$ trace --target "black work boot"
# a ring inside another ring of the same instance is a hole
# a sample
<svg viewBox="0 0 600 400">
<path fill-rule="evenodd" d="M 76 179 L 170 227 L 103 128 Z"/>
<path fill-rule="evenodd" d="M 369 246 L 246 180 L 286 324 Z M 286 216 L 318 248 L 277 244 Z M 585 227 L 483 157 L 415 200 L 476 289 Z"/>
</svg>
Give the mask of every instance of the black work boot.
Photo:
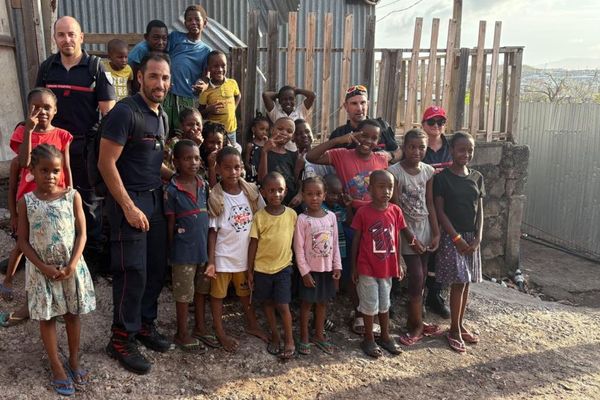
<svg viewBox="0 0 600 400">
<path fill-rule="evenodd" d="M 109 356 L 118 360 L 121 365 L 127 370 L 134 373 L 142 375 L 147 373 L 151 370 L 151 365 L 148 361 L 139 351 L 135 340 L 135 336 L 126 332 L 127 331 L 112 327 L 112 336 L 106 348 L 106 351 Z"/>
<path fill-rule="evenodd" d="M 153 323 L 149 324 L 142 324 L 142 328 L 136 336 L 138 341 L 143 344 L 147 348 L 159 352 L 167 352 L 171 347 L 171 342 L 159 333 Z"/>
<path fill-rule="evenodd" d="M 439 315 L 445 319 L 450 319 L 450 312 L 449 308 L 445 304 L 444 299 L 441 294 L 441 285 L 435 282 L 435 277 L 429 276 L 427 278 L 426 285 L 428 289 L 425 303 L 429 310 L 434 313 Z"/>
</svg>

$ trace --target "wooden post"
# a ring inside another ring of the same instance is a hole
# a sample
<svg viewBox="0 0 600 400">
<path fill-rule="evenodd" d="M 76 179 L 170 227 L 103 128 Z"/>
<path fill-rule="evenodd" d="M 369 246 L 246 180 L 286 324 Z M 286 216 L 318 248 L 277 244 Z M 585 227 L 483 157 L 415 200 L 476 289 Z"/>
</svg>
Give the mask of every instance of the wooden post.
<svg viewBox="0 0 600 400">
<path fill-rule="evenodd" d="M 329 139 L 329 121 L 331 102 L 331 67 L 333 32 L 333 13 L 327 13 L 325 17 L 325 22 L 323 52 L 323 64 L 322 87 L 321 118 L 321 138 L 323 142 L 327 136 Z"/>
<path fill-rule="evenodd" d="M 384 49 L 382 52 L 381 59 L 379 65 L 379 72 L 377 102 L 377 116 L 385 119 L 386 111 L 387 113 L 386 106 L 387 88 L 386 79 L 387 75 L 386 70 L 389 64 L 389 54 L 390 50 Z"/>
<path fill-rule="evenodd" d="M 470 115 L 470 131 L 473 136 L 475 136 L 479 127 L 479 109 L 482 95 L 481 90 L 481 76 L 483 67 L 484 55 L 485 37 L 486 21 L 480 21 L 479 26 L 479 31 L 476 58 L 476 67 L 474 72 L 473 69 L 473 65 L 471 73 L 475 74 L 473 91 L 471 94 L 472 111 Z"/>
<path fill-rule="evenodd" d="M 454 100 L 454 108 L 456 112 L 453 129 L 453 132 L 463 129 L 464 120 L 465 98 L 466 93 L 469 56 L 470 50 L 467 48 L 461 48 L 460 52 L 457 77 L 459 82 L 455 99 Z"/>
<path fill-rule="evenodd" d="M 513 53 L 513 57 L 511 65 L 511 74 L 510 91 L 508 108 L 507 129 L 507 141 L 515 142 L 515 133 L 517 132 L 518 124 L 520 90 L 522 67 L 523 49 L 519 48 Z"/>
<path fill-rule="evenodd" d="M 425 91 L 421 95 L 421 112 L 422 112 L 433 103 L 434 81 L 437 64 L 437 50 L 439 31 L 439 25 L 440 21 L 439 18 L 434 18 L 432 24 L 432 29 L 430 45 L 430 50 L 428 64 L 427 77 L 425 85 Z"/>
<path fill-rule="evenodd" d="M 414 31 L 412 51 L 411 61 L 408 76 L 408 84 L 407 107 L 405 117 L 405 128 L 410 130 L 413 126 L 416 108 L 415 104 L 417 93 L 417 76 L 418 60 L 419 56 L 422 26 L 423 19 L 420 17 L 416 18 Z"/>
<path fill-rule="evenodd" d="M 435 98 L 435 103 L 437 106 L 441 106 L 441 97 L 440 99 L 441 92 L 441 88 L 442 66 L 442 58 L 438 56 L 436 61 L 435 82 L 434 94 Z"/>
<path fill-rule="evenodd" d="M 452 73 L 454 68 L 454 60 L 456 55 L 454 50 L 455 46 L 455 40 L 456 20 L 453 19 L 449 20 L 445 62 L 442 95 L 442 107 L 446 110 L 448 117 L 448 125 L 451 126 L 452 121 L 451 116 L 449 113 L 451 98 Z"/>
<path fill-rule="evenodd" d="M 25 93 L 35 86 L 39 66 L 44 60 L 45 51 L 40 50 L 40 45 L 44 45 L 43 33 L 40 25 L 41 17 L 39 13 L 38 2 L 34 0 L 22 0 L 21 4 L 23 21 L 24 43 L 26 59 L 24 63 L 25 65 L 27 83 L 26 81 Z"/>
<path fill-rule="evenodd" d="M 401 60 L 399 81 L 398 94 L 398 103 L 396 123 L 396 128 L 401 127 L 403 133 L 408 129 L 405 129 L 406 125 L 406 97 L 407 65 L 407 61 L 402 59 L 402 53 L 400 53 L 399 56 Z"/>
<path fill-rule="evenodd" d="M 276 91 L 278 83 L 278 62 L 279 54 L 277 28 L 277 11 L 273 10 L 269 10 L 268 17 L 268 27 L 267 50 L 267 89 L 271 91 Z"/>
<path fill-rule="evenodd" d="M 502 23 L 501 21 L 496 21 L 495 26 L 490 74 L 490 84 L 488 106 L 486 130 L 486 142 L 492 142 L 492 134 L 494 126 L 495 111 L 496 105 L 496 93 L 498 66 L 500 40 Z"/>
<path fill-rule="evenodd" d="M 245 75 L 244 85 L 242 94 L 243 98 L 242 105 L 243 109 L 242 132 L 242 144 L 246 142 L 245 134 L 249 125 L 254 117 L 255 109 L 255 99 L 257 74 L 258 54 L 259 39 L 258 38 L 258 10 L 253 10 L 248 13 L 248 36 L 247 67 Z"/>
<path fill-rule="evenodd" d="M 288 17 L 288 32 L 287 53 L 286 76 L 286 80 L 285 84 L 296 87 L 296 58 L 297 36 L 297 26 L 298 12 L 289 12 Z"/>
<path fill-rule="evenodd" d="M 304 88 L 308 90 L 312 91 L 314 87 L 314 72 L 315 64 L 314 51 L 316 36 L 316 24 L 317 16 L 315 12 L 310 12 L 308 16 L 305 44 L 306 50 L 305 55 Z M 312 112 L 316 107 L 316 103 L 308 110 L 307 119 L 311 126 L 315 126 L 313 121 L 315 113 Z"/>
<path fill-rule="evenodd" d="M 507 106 L 508 93 L 509 81 L 509 75 L 510 53 L 505 51 L 504 56 L 503 67 L 502 84 L 501 101 L 501 105 L 500 130 L 501 133 L 506 133 Z"/>
<path fill-rule="evenodd" d="M 366 85 L 369 91 L 372 91 L 373 85 L 373 80 L 374 64 L 375 60 L 374 53 L 375 33 L 376 17 L 375 15 L 369 15 L 367 18 L 367 25 L 365 33 L 365 41 L 364 66 L 362 82 Z"/>
<path fill-rule="evenodd" d="M 447 110 L 448 121 L 453 121 L 456 117 L 456 113 L 460 111 L 453 108 L 456 102 L 449 99 L 455 99 L 458 94 L 460 82 L 459 69 L 459 62 L 456 57 L 458 56 L 458 50 L 454 55 L 453 66 L 451 74 L 449 91 L 447 92 L 449 101 Z M 452 18 L 455 22 L 454 39 L 454 44 L 453 48 L 457 49 L 461 48 L 461 37 L 462 15 L 462 0 L 454 0 L 453 5 L 453 11 Z M 462 110 L 463 114 L 464 110 Z"/>
<path fill-rule="evenodd" d="M 384 100 L 386 103 L 386 115 L 383 119 L 392 127 L 396 127 L 397 113 L 397 108 L 398 98 L 397 93 L 399 69 L 399 63 L 401 60 L 401 51 L 395 50 L 390 53 L 389 59 L 390 63 L 388 70 L 388 75 L 385 82 L 388 89 L 386 98 Z"/>
<path fill-rule="evenodd" d="M 342 110 L 345 97 L 345 91 L 350 85 L 350 77 L 351 61 L 352 49 L 353 27 L 353 14 L 349 14 L 345 16 L 344 33 L 342 65 L 341 87 L 337 111 L 338 111 L 338 121 L 339 125 L 343 125 L 346 121 L 346 114 Z"/>
<path fill-rule="evenodd" d="M 425 66 L 426 60 L 421 58 L 420 63 L 420 70 L 419 74 L 420 80 L 420 96 L 416 96 L 415 111 L 415 115 L 417 118 L 413 120 L 418 122 L 418 117 L 421 115 L 427 106 L 424 102 L 424 95 L 426 88 L 426 64 Z"/>
<path fill-rule="evenodd" d="M 487 54 L 483 53 L 483 64 L 482 62 L 483 67 L 481 73 L 480 97 L 479 108 L 479 116 L 478 118 L 479 122 L 477 130 L 485 130 L 485 121 L 484 121 L 486 114 L 485 102 L 486 100 L 487 63 Z"/>
</svg>

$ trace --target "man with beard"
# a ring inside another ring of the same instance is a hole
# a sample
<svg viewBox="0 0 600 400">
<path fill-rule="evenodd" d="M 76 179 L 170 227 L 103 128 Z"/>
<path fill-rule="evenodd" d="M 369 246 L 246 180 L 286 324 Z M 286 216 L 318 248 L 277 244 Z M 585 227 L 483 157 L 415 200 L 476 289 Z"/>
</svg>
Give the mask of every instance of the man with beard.
<svg viewBox="0 0 600 400">
<path fill-rule="evenodd" d="M 171 78 L 169 57 L 161 53 L 150 53 L 142 60 L 137 76 L 140 92 L 118 103 L 108 116 L 103 126 L 99 152 L 98 167 L 109 192 L 106 201 L 111 233 L 111 265 L 113 276 L 113 313 L 112 336 L 106 349 L 108 354 L 119 361 L 124 368 L 138 374 L 144 374 L 150 371 L 150 364 L 137 348 L 136 339 L 149 349 L 165 353 L 170 349 L 171 343 L 157 332 L 154 322 L 157 316 L 157 301 L 163 286 L 166 269 L 166 248 L 167 238 L 166 221 L 163 211 L 163 195 L 161 177 L 168 179 L 173 173 L 162 164 L 164 143 L 167 131 L 167 120 L 161 106 L 169 89 Z M 140 113 L 143 114 L 143 129 L 137 129 Z"/>
</svg>

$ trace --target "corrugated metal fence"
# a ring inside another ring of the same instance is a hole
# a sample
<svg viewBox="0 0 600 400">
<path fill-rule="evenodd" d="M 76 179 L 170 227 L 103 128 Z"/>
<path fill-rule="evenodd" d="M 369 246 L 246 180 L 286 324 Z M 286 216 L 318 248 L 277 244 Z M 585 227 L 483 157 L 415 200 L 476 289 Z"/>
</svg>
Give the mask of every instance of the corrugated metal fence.
<svg viewBox="0 0 600 400">
<path fill-rule="evenodd" d="M 516 138 L 520 143 L 529 145 L 531 149 L 527 187 L 527 205 L 522 228 L 523 232 L 577 252 L 600 261 L 600 104 L 590 104 L 520 103 L 519 132 Z"/>
</svg>

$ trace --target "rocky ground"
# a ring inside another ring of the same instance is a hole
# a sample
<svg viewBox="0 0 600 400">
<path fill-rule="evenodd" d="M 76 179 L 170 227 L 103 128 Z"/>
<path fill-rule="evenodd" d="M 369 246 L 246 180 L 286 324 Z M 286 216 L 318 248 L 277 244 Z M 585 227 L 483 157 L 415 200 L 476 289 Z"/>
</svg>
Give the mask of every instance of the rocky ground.
<svg viewBox="0 0 600 400">
<path fill-rule="evenodd" d="M 328 356 L 314 348 L 311 356 L 304 356 L 282 364 L 266 352 L 264 343 L 243 334 L 243 316 L 235 301 L 227 305 L 226 325 L 241 341 L 240 349 L 236 355 L 213 349 L 201 356 L 174 350 L 165 354 L 144 352 L 153 363 L 152 373 L 145 376 L 135 376 L 125 371 L 104 354 L 111 318 L 111 288 L 107 281 L 100 278 L 96 285 L 98 310 L 82 318 L 82 364 L 93 373 L 92 383 L 74 397 L 84 399 L 239 399 L 304 398 L 337 399 L 369 397 L 387 399 L 589 399 L 600 398 L 600 312 L 597 303 L 586 303 L 588 308 L 548 301 L 488 282 L 474 286 L 467 315 L 469 326 L 479 332 L 482 340 L 462 355 L 452 352 L 442 338 L 428 339 L 395 357 L 389 356 L 376 360 L 367 359 L 359 349 L 359 337 L 349 332 L 346 323 L 350 308 L 346 301 L 339 301 L 332 309 L 332 314 L 340 329 L 330 337 L 338 347 L 336 355 Z M 0 369 L 0 399 L 49 399 L 56 398 L 49 386 L 50 374 L 35 321 L 0 331 L 0 351 L 4 367 Z M 173 334 L 175 313 L 171 294 L 166 289 L 160 299 L 159 326 L 164 333 Z M 580 276 L 582 286 L 591 280 L 599 286 L 597 275 L 600 264 L 583 265 Z M 0 231 L 0 259 L 4 258 L 11 239 Z M 24 300 L 21 293 L 11 304 L 0 299 L 0 310 L 11 309 Z M 404 311 L 398 311 L 393 332 L 398 333 L 404 324 Z M 59 324 L 61 348 L 67 349 L 64 330 Z M 579 260 L 570 256 L 568 267 L 577 268 Z M 23 272 L 18 272 L 17 287 L 23 288 Z M 542 264 L 526 264 L 525 270 L 541 268 Z M 539 255 L 536 248 L 529 247 L 529 254 Z M 542 262 L 532 256 L 529 261 Z"/>
</svg>

